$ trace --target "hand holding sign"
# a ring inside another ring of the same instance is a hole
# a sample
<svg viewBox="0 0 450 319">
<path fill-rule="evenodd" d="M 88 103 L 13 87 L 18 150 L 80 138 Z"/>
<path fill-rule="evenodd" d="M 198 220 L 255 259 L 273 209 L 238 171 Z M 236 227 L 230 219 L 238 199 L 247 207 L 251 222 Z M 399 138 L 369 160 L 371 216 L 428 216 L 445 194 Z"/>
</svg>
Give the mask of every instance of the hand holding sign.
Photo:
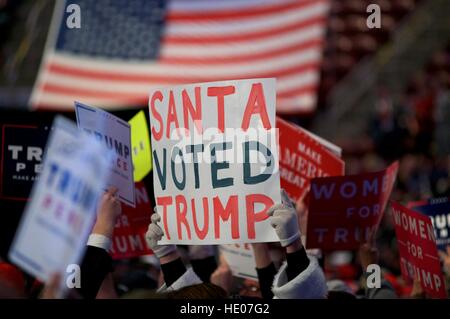
<svg viewBox="0 0 450 319">
<path fill-rule="evenodd" d="M 121 205 L 116 196 L 118 189 L 115 187 L 110 187 L 103 195 L 100 202 L 96 222 L 92 231 L 92 233 L 96 234 L 100 234 L 110 239 L 112 238 L 113 233 L 115 224 L 117 219 L 121 213 Z"/>
<path fill-rule="evenodd" d="M 282 203 L 277 204 L 273 206 L 269 209 L 267 213 L 270 217 L 269 220 L 271 225 L 275 230 L 280 240 L 280 242 L 283 247 L 287 247 L 300 237 L 299 227 L 298 222 L 297 213 L 293 205 L 286 192 L 282 189 L 281 195 L 282 199 Z"/>
<path fill-rule="evenodd" d="M 146 238 L 148 245 L 152 250 L 157 257 L 160 258 L 164 257 L 170 254 L 176 250 L 176 245 L 159 245 L 158 243 L 162 238 L 164 236 L 164 232 L 158 224 L 161 220 L 161 218 L 158 214 L 156 210 L 155 211 L 151 218 L 151 222 L 149 226 L 148 230 L 146 234 Z"/>
</svg>

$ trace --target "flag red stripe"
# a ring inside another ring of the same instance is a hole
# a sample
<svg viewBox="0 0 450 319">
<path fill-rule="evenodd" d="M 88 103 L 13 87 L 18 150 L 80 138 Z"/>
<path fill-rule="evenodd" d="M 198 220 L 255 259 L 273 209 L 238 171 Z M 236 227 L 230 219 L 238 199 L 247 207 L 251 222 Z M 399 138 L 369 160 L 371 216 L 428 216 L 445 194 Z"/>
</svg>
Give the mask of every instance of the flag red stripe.
<svg viewBox="0 0 450 319">
<path fill-rule="evenodd" d="M 163 45 L 180 44 L 205 44 L 235 42 L 262 39 L 293 31 L 302 31 L 298 29 L 309 27 L 315 25 L 324 25 L 326 22 L 326 17 L 320 16 L 297 22 L 284 26 L 267 30 L 258 31 L 240 34 L 233 34 L 208 36 L 204 35 L 195 35 L 191 36 L 187 35 L 174 36 L 168 35 L 162 39 Z"/>
<path fill-rule="evenodd" d="M 232 64 L 240 62 L 258 61 L 259 60 L 268 59 L 303 50 L 314 48 L 320 48 L 323 44 L 322 38 L 315 38 L 305 42 L 292 45 L 263 52 L 259 52 L 246 54 L 242 54 L 238 56 L 229 56 L 221 57 L 217 56 L 207 57 L 193 57 L 173 56 L 171 57 L 163 56 L 158 60 L 158 64 L 162 65 L 167 64 L 167 65 L 182 64 L 190 65 L 195 64 Z"/>
<path fill-rule="evenodd" d="M 117 102 L 121 100 L 128 102 L 140 103 L 147 100 L 147 96 L 143 97 L 140 95 L 135 93 L 121 92 L 115 92 L 95 90 L 84 89 L 62 86 L 55 84 L 51 84 L 47 83 L 42 85 L 41 88 L 43 92 L 71 96 L 76 96 L 79 98 L 104 98 L 113 100 Z M 297 95 L 308 93 L 312 93 L 317 89 L 317 85 L 310 85 L 306 86 L 300 86 L 296 88 L 277 94 L 277 97 L 280 98 L 295 97 Z"/>
<path fill-rule="evenodd" d="M 69 66 L 56 63 L 52 63 L 47 66 L 47 71 L 50 73 L 66 75 L 74 77 L 101 80 L 106 81 L 129 82 L 134 82 L 152 84 L 164 84 L 204 82 L 218 80 L 217 77 L 210 77 L 194 76 L 190 77 L 176 76 L 152 75 L 142 75 L 126 73 L 115 72 L 95 71 L 78 67 Z M 298 73 L 317 69 L 320 64 L 318 60 L 313 62 L 302 63 L 295 66 L 274 71 L 246 74 L 244 75 L 240 74 L 232 75 L 225 77 L 229 80 L 235 79 L 274 77 L 286 76 Z"/>
<path fill-rule="evenodd" d="M 318 3 L 325 2 L 325 0 L 309 0 L 305 1 L 296 1 L 296 2 L 280 4 L 259 6 L 260 7 L 252 6 L 245 10 L 241 8 L 235 9 L 230 9 L 210 10 L 189 12 L 185 12 L 173 10 L 169 11 L 166 16 L 166 20 L 170 23 L 175 22 L 191 22 L 208 21 L 235 20 L 243 18 L 258 17 L 262 17 L 276 13 L 280 13 L 313 5 Z"/>
<path fill-rule="evenodd" d="M 42 85 L 41 89 L 45 92 L 71 96 L 74 95 L 82 97 L 101 98 L 110 98 L 115 100 L 122 100 L 126 101 L 135 100 L 140 101 L 148 99 L 146 98 L 138 97 L 138 94 L 134 93 L 120 92 L 112 92 L 95 90 L 83 89 L 62 86 L 55 84 L 51 84 L 47 83 L 47 84 Z M 294 97 L 297 95 L 313 92 L 317 89 L 317 85 L 310 85 L 306 86 L 302 86 L 277 94 L 277 98 L 283 98 Z"/>
<path fill-rule="evenodd" d="M 285 91 L 277 94 L 277 98 L 288 98 L 307 93 L 314 93 L 316 90 L 318 86 L 317 84 L 313 84 L 313 85 L 302 86 L 288 90 Z"/>
</svg>

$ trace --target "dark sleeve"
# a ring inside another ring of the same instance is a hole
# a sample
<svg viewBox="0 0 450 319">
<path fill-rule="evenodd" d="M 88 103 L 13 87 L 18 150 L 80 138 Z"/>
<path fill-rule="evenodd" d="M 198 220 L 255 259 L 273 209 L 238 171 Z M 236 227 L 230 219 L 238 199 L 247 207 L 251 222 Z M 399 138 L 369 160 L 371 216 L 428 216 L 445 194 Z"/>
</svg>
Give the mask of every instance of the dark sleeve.
<svg viewBox="0 0 450 319">
<path fill-rule="evenodd" d="M 78 293 L 85 299 L 95 299 L 98 292 L 104 280 L 108 273 L 112 271 L 112 259 L 108 252 L 104 249 L 92 246 L 87 246 L 86 252 L 80 268 L 81 270 L 81 287 L 77 289 Z"/>
<path fill-rule="evenodd" d="M 287 264 L 286 272 L 288 280 L 289 281 L 293 280 L 296 277 L 308 267 L 309 263 L 309 259 L 306 253 L 306 251 L 303 246 L 301 249 L 295 252 L 286 254 Z"/>
<path fill-rule="evenodd" d="M 182 258 L 178 258 L 166 264 L 161 264 L 161 269 L 163 273 L 165 283 L 167 287 L 171 286 L 174 282 L 180 278 L 186 271 L 186 268 L 181 259 Z"/>
<path fill-rule="evenodd" d="M 256 270 L 258 277 L 261 294 L 264 299 L 273 299 L 272 286 L 277 271 L 273 262 L 266 267 L 264 268 L 256 268 Z"/>
<path fill-rule="evenodd" d="M 203 259 L 191 260 L 191 264 L 194 271 L 197 275 L 204 283 L 208 283 L 210 282 L 210 278 L 212 274 L 217 268 L 217 264 L 215 256 L 211 256 Z"/>
</svg>

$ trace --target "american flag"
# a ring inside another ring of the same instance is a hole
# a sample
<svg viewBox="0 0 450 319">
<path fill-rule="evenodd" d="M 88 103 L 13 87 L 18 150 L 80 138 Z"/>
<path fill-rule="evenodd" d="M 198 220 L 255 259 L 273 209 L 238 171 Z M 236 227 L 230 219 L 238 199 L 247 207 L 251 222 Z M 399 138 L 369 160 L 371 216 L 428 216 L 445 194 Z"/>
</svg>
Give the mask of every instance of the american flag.
<svg viewBox="0 0 450 319">
<path fill-rule="evenodd" d="M 110 109 L 147 105 L 149 89 L 179 84 L 250 78 L 277 77 L 277 111 L 287 113 L 306 113 L 314 110 L 319 79 L 321 58 L 329 4 L 329 0 L 173 0 L 169 1 L 153 0 L 71 0 L 66 2 L 57 0 L 44 54 L 30 100 L 31 107 L 41 109 L 72 109 L 74 100 Z M 69 29 L 66 22 L 73 12 L 66 12 L 67 5 L 75 3 L 81 7 L 81 28 Z"/>
</svg>

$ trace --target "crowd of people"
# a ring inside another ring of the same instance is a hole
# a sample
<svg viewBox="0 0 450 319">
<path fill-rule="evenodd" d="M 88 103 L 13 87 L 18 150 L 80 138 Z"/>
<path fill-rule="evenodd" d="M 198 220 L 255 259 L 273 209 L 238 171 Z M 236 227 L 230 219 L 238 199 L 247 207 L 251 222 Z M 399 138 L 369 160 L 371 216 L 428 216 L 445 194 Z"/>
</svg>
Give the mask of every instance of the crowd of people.
<svg viewBox="0 0 450 319">
<path fill-rule="evenodd" d="M 102 197 L 98 207 L 97 218 L 88 240 L 85 254 L 81 266 L 81 284 L 79 288 L 70 289 L 66 298 L 93 298 L 186 299 L 216 299 L 233 298 L 255 300 L 259 298 L 293 299 L 312 298 L 346 299 L 363 298 L 374 299 L 383 298 L 427 298 L 418 280 L 411 286 L 401 280 L 392 243 L 376 240 L 377 234 L 373 232 L 354 254 L 347 252 L 328 253 L 317 250 L 306 250 L 303 244 L 306 224 L 307 204 L 303 199 L 294 204 L 282 189 L 281 200 L 267 211 L 268 218 L 278 237 L 280 243 L 252 243 L 258 281 L 240 280 L 233 277 L 230 267 L 214 246 L 180 246 L 158 244 L 164 235 L 161 225 L 161 217 L 155 209 L 145 237 L 148 245 L 153 250 L 153 255 L 114 263 L 108 251 L 110 247 L 116 221 L 121 213 L 121 205 L 116 195 L 117 189 L 111 187 Z M 26 275 L 12 265 L 2 261 L 0 265 L 0 298 L 60 298 L 61 275 L 55 274 L 47 284 L 41 283 Z M 367 267 L 371 264 L 379 264 L 384 268 L 380 288 L 367 287 Z M 388 239 L 389 225 L 383 224 L 377 237 Z M 450 256 L 443 256 L 445 274 L 450 278 Z"/>
<path fill-rule="evenodd" d="M 270 247 L 265 243 L 252 244 L 255 256 L 255 260 L 259 283 L 254 285 L 254 289 L 236 291 L 230 269 L 223 258 L 216 259 L 216 249 L 211 246 L 194 246 L 179 248 L 174 245 L 163 245 L 157 244 L 165 234 L 160 226 L 161 216 L 156 212 L 152 215 L 146 236 L 147 243 L 160 263 L 148 264 L 141 277 L 147 276 L 154 284 L 136 285 L 138 278 L 134 283 L 126 282 L 118 273 L 113 271 L 113 263 L 108 251 L 117 217 L 121 214 L 121 205 L 116 196 L 117 189 L 111 189 L 103 195 L 98 211 L 97 219 L 87 243 L 87 247 L 81 268 L 81 287 L 69 293 L 69 297 L 78 298 L 162 298 L 213 299 L 233 297 L 238 298 L 280 298 L 284 299 L 309 298 L 354 298 L 358 297 L 373 298 L 395 297 L 396 293 L 386 281 L 380 289 L 367 289 L 363 291 L 354 291 L 344 282 L 336 279 L 327 281 L 323 268 L 324 264 L 324 256 L 308 254 L 302 243 L 300 216 L 304 215 L 306 207 L 301 201 L 296 206 L 283 190 L 282 201 L 266 211 L 280 241 L 278 246 Z M 35 282 L 29 283 L 21 272 L 12 265 L 2 264 L 0 275 L 0 297 L 22 297 L 59 298 L 58 291 L 62 278 L 56 274 L 46 286 Z M 362 244 L 359 254 L 363 273 L 368 264 L 377 262 L 377 251 L 373 243 Z M 272 259 L 272 250 L 277 250 L 285 255 L 285 261 L 279 253 L 277 258 Z M 119 283 L 126 286 L 121 291 L 117 288 Z M 132 275 L 140 277 L 137 272 Z M 120 282 L 116 282 L 118 274 Z M 188 262 L 192 267 L 187 267 Z"/>
<path fill-rule="evenodd" d="M 342 251 L 328 252 L 317 250 L 306 250 L 303 244 L 305 239 L 308 204 L 303 200 L 293 203 L 282 191 L 282 201 L 267 211 L 268 217 L 279 239 L 279 243 L 252 243 L 258 280 L 240 279 L 233 276 L 231 269 L 217 247 L 205 245 L 191 246 L 162 245 L 158 243 L 164 235 L 157 210 L 152 216 L 146 236 L 147 244 L 155 254 L 132 259 L 113 260 L 108 251 L 110 247 L 116 220 L 121 213 L 121 205 L 115 194 L 117 190 L 111 189 L 103 195 L 98 209 L 96 222 L 88 241 L 81 267 L 81 287 L 70 291 L 66 298 L 163 298 L 210 299 L 237 298 L 241 299 L 302 298 L 428 298 L 418 280 L 411 284 L 402 279 L 394 227 L 388 206 L 377 232 L 372 234 L 369 241 L 362 243 L 358 251 Z M 450 102 L 448 68 L 448 49 L 436 55 L 426 72 L 419 73 L 400 99 L 392 97 L 387 89 L 380 87 L 374 114 L 366 135 L 353 140 L 351 144 L 342 143 L 346 165 L 346 174 L 355 174 L 382 169 L 394 160 L 399 159 L 400 163 L 396 186 L 390 198 L 404 203 L 436 197 L 450 197 L 450 144 L 446 135 L 450 126 Z M 0 260 L 0 298 L 59 298 L 58 288 L 64 279 L 56 275 L 46 284 L 39 282 L 5 260 Z M 381 288 L 367 288 L 367 266 L 375 263 L 383 267 Z M 442 267 L 447 280 L 447 287 L 450 287 L 450 251 L 441 254 Z M 438 67 L 446 71 L 435 78 L 433 66 L 437 63 L 446 63 L 447 67 Z"/>
<path fill-rule="evenodd" d="M 127 259 L 113 260 L 109 252 L 116 221 L 121 213 L 121 205 L 116 195 L 116 189 L 111 189 L 103 195 L 99 205 L 96 221 L 88 240 L 81 266 L 81 287 L 69 290 L 66 298 L 100 299 L 105 298 L 178 299 L 273 299 L 327 298 L 332 299 L 428 298 L 417 279 L 412 284 L 402 279 L 396 238 L 389 205 L 376 233 L 371 234 L 369 241 L 361 243 L 358 251 L 335 251 L 305 250 L 304 243 L 308 210 L 308 203 L 302 199 L 295 203 L 282 191 L 282 200 L 267 211 L 268 217 L 279 239 L 278 243 L 260 243 L 252 244 L 258 280 L 242 279 L 233 276 L 232 270 L 216 245 L 163 245 L 158 242 L 165 236 L 161 226 L 161 218 L 156 210 L 152 216 L 146 236 L 147 244 L 153 251 L 153 255 Z M 348 175 L 380 170 L 396 159 L 400 162 L 396 185 L 390 198 L 403 203 L 437 197 L 450 197 L 450 141 L 448 137 L 450 126 L 450 47 L 435 55 L 424 71 L 418 72 L 402 96 L 393 96 L 384 86 L 379 88 L 373 116 L 368 126 L 367 134 L 337 143 L 344 149 L 343 157 Z M 5 260 L 0 259 L 0 298 L 60 298 L 59 288 L 63 279 L 56 273 L 48 283 L 41 283 Z M 382 269 L 382 279 L 380 288 L 367 287 L 367 266 L 378 263 Z M 443 271 L 450 289 L 450 248 L 446 252 L 440 252 Z"/>
</svg>

